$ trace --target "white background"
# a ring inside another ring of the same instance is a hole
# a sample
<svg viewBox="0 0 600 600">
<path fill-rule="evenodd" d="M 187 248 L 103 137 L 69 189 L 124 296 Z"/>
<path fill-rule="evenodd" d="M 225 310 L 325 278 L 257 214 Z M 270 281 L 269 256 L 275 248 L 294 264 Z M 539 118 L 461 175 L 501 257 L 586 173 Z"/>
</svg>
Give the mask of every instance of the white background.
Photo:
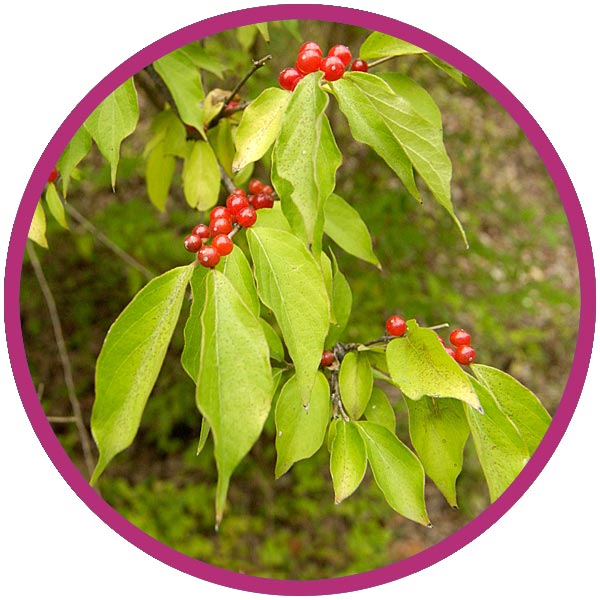
<svg viewBox="0 0 600 600">
<path fill-rule="evenodd" d="M 5 346 L 1 344 L 0 458 L 2 465 L 0 512 L 2 516 L 0 594 L 6 597 L 87 598 L 142 596 L 146 598 L 218 596 L 229 599 L 248 598 L 249 594 L 209 584 L 183 574 L 143 554 L 103 524 L 73 493 L 47 458 L 25 415 L 12 376 Z M 220 12 L 213 3 L 173 1 L 141 3 L 105 0 L 99 4 L 62 1 L 43 3 L 10 3 L 3 6 L 1 43 L 0 144 L 2 155 L 0 238 L 3 262 L 14 215 L 31 171 L 49 140 L 73 106 L 105 75 L 135 52 L 176 29 Z M 368 9 L 410 23 L 456 46 L 490 71 L 520 99 L 544 129 L 569 171 L 584 209 L 595 247 L 598 241 L 597 185 L 598 159 L 598 49 L 594 3 L 574 1 L 568 3 L 444 1 L 391 3 L 387 6 L 345 1 L 344 6 Z M 409 597 L 462 599 L 600 597 L 598 578 L 598 440 L 600 371 L 596 352 L 581 402 L 563 442 L 532 488 L 501 521 L 457 554 L 411 577 L 371 590 L 350 594 L 354 598 L 368 598 L 372 593 Z M 229 1 L 226 10 L 252 6 L 249 2 Z"/>
</svg>

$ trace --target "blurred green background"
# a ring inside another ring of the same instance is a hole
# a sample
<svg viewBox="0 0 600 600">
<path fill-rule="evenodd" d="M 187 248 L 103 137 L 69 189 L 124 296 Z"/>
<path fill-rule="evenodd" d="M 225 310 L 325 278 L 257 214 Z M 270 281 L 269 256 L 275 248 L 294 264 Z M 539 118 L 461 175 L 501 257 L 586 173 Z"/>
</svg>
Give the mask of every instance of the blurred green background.
<svg viewBox="0 0 600 600">
<path fill-rule="evenodd" d="M 366 147 L 351 140 L 345 119 L 331 99 L 329 114 L 344 161 L 338 175 L 338 193 L 357 208 L 370 228 L 383 272 L 333 248 L 353 290 L 354 308 L 344 341 L 365 341 L 382 335 L 385 319 L 395 311 L 429 325 L 443 322 L 470 330 L 479 361 L 507 370 L 535 392 L 552 414 L 557 407 L 569 373 L 578 329 L 579 290 L 577 265 L 568 224 L 559 198 L 542 162 L 520 128 L 499 104 L 472 81 L 464 88 L 421 57 L 401 57 L 380 66 L 377 71 L 401 71 L 427 89 L 442 111 L 447 148 L 453 164 L 453 202 L 471 243 L 467 251 L 451 218 L 423 189 L 423 206 L 411 199 L 383 161 Z M 200 427 L 193 386 L 179 364 L 185 309 L 134 444 L 112 462 L 98 485 L 103 498 L 135 525 L 180 552 L 229 570 L 271 578 L 302 579 L 329 578 L 373 569 L 406 558 L 442 540 L 479 514 L 490 502 L 472 444 L 467 445 L 464 470 L 458 481 L 460 511 L 452 511 L 429 481 L 425 489 L 433 530 L 401 518 L 388 507 L 368 474 L 356 494 L 335 507 L 325 449 L 275 482 L 274 428 L 271 419 L 258 443 L 233 475 L 226 516 L 218 533 L 214 532 L 214 496 L 216 475 L 210 442 L 198 458 L 195 453 Z M 136 132 L 124 142 L 116 192 L 111 191 L 109 169 L 95 149 L 81 165 L 78 181 L 72 181 L 68 201 L 120 247 L 156 274 L 189 261 L 181 240 L 201 218 L 185 205 L 178 175 L 164 214 L 149 203 L 145 191 L 143 150 L 156 109 L 137 80 L 142 119 Z M 49 251 L 35 248 L 57 304 L 84 419 L 88 425 L 94 394 L 94 364 L 109 326 L 146 280 L 73 220 L 67 233 L 49 219 Z M 222 81 L 211 74 L 205 77 L 205 91 L 215 87 L 231 89 L 248 68 L 250 59 L 273 53 L 273 60 L 242 88 L 243 100 L 255 98 L 265 86 L 277 85 L 278 71 L 293 64 L 300 42 L 313 39 L 326 48 L 338 42 L 348 45 L 355 55 L 369 32 L 335 23 L 302 22 L 293 27 L 272 24 L 270 46 L 248 29 L 220 34 L 203 41 L 207 50 L 227 67 Z M 63 417 L 72 415 L 46 305 L 29 261 L 25 258 L 21 289 L 22 327 L 32 376 L 48 416 Z M 82 473 L 86 472 L 75 424 L 53 422 L 54 431 Z M 399 437 L 408 444 L 406 411 L 396 390 L 386 389 L 396 406 Z M 268 164 L 258 164 L 255 175 L 268 181 Z"/>
</svg>

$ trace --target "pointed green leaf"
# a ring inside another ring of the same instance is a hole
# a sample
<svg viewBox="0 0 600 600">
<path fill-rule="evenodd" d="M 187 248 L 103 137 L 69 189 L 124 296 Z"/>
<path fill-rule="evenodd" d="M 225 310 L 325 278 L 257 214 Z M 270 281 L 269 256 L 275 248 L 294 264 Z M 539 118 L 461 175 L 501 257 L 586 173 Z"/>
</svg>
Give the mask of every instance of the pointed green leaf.
<svg viewBox="0 0 600 600">
<path fill-rule="evenodd" d="M 219 166 L 213 151 L 209 144 L 202 140 L 188 142 L 188 153 L 184 161 L 182 176 L 184 193 L 187 202 L 191 207 L 201 211 L 206 211 L 217 204 L 221 178 Z"/>
<path fill-rule="evenodd" d="M 488 486 L 491 502 L 495 501 L 508 487 L 522 470 L 530 456 L 526 446 L 517 429 L 507 416 L 503 413 L 490 392 L 474 378 L 470 378 L 484 410 L 482 414 L 465 405 L 465 411 L 474 441 L 477 454 Z"/>
<path fill-rule="evenodd" d="M 238 27 L 235 31 L 237 39 L 240 44 L 245 51 L 249 51 L 256 39 L 258 32 L 258 30 L 255 24 Z"/>
<path fill-rule="evenodd" d="M 259 228 L 263 228 L 276 229 L 291 232 L 291 229 L 289 223 L 284 215 L 282 211 L 280 202 L 275 202 L 273 207 L 268 210 L 259 210 L 257 213 L 257 220 L 254 227 Z"/>
<path fill-rule="evenodd" d="M 215 127 L 211 127 L 207 133 L 209 142 L 214 151 L 219 163 L 230 178 L 234 177 L 234 173 L 232 169 L 232 162 L 234 157 L 235 151 L 231 121 L 228 119 L 220 119 Z"/>
<path fill-rule="evenodd" d="M 216 520 L 218 525 L 222 518 L 231 474 L 258 438 L 269 413 L 273 391 L 273 380 L 269 358 L 269 349 L 258 319 L 251 311 L 224 274 L 212 269 L 205 277 L 205 299 L 201 319 L 202 334 L 196 400 L 199 409 L 210 425 L 215 447 L 214 451 L 218 472 L 216 504 Z M 240 357 L 251 357 L 240 369 Z"/>
<path fill-rule="evenodd" d="M 332 448 L 334 439 L 336 434 L 336 428 L 341 419 L 340 418 L 336 418 L 331 420 L 327 431 L 327 438 L 326 442 L 328 451 L 331 453 Z"/>
<path fill-rule="evenodd" d="M 151 130 L 154 135 L 146 145 L 144 149 L 144 156 L 148 156 L 153 149 L 162 142 L 165 153 L 183 158 L 186 156 L 186 131 L 184 125 L 172 109 L 165 109 L 156 115 L 151 125 Z"/>
<path fill-rule="evenodd" d="M 174 156 L 166 152 L 164 141 L 161 141 L 151 152 L 146 163 L 145 173 L 147 193 L 152 204 L 160 211 L 164 212 L 168 195 L 175 170 L 176 161 Z"/>
<path fill-rule="evenodd" d="M 331 348 L 339 340 L 347 325 L 352 309 L 352 293 L 349 285 L 345 277 L 340 271 L 335 257 L 332 252 L 332 267 L 333 271 L 332 288 L 332 311 L 335 315 L 335 323 L 331 324 L 329 332 L 325 342 L 325 348 Z"/>
<path fill-rule="evenodd" d="M 424 396 L 430 396 L 434 398 L 446 397 L 459 399 L 479 410 L 480 406 L 477 396 L 466 373 L 462 369 L 446 352 L 434 331 L 419 327 L 415 320 L 407 321 L 408 330 L 406 335 L 394 339 L 388 344 L 386 354 L 388 368 L 394 383 L 399 386 L 403 393 L 415 401 Z"/>
<path fill-rule="evenodd" d="M 492 367 L 474 363 L 471 368 L 477 378 L 493 395 L 504 414 L 509 418 L 519 431 L 528 448 L 530 455 L 534 452 L 544 436 L 551 422 L 550 416 L 540 401 L 531 391 L 510 375 Z"/>
<path fill-rule="evenodd" d="M 198 376 L 198 369 L 201 343 L 202 331 L 200 319 L 203 310 L 206 293 L 204 287 L 204 283 L 208 270 L 198 265 L 193 271 L 190 281 L 192 302 L 189 314 L 184 330 L 184 346 L 181 358 L 181 362 L 184 369 L 193 381 L 197 384 Z"/>
<path fill-rule="evenodd" d="M 321 252 L 320 257 L 320 265 L 330 304 L 330 323 L 335 324 L 336 322 L 336 318 L 333 306 L 333 273 L 331 260 L 325 252 Z"/>
<path fill-rule="evenodd" d="M 175 268 L 152 280 L 137 294 L 112 325 L 108 332 L 96 364 L 95 387 L 96 395 L 91 418 L 91 427 L 100 455 L 96 468 L 92 477 L 92 483 L 96 481 L 112 458 L 131 444 L 138 430 L 144 408 L 157 378 L 180 313 L 186 289 L 193 270 L 193 265 Z"/>
<path fill-rule="evenodd" d="M 394 510 L 407 518 L 425 525 L 430 525 L 426 510 L 424 497 L 425 475 L 423 467 L 418 459 L 396 436 L 383 426 L 367 421 L 361 421 L 355 423 L 366 446 L 368 459 L 376 482 L 388 503 Z"/>
<path fill-rule="evenodd" d="M 443 143 L 442 130 L 425 119 L 409 104 L 408 99 L 397 96 L 386 82 L 378 76 L 369 73 L 351 72 L 332 84 L 341 109 L 347 117 L 354 137 L 358 140 L 368 144 L 379 154 L 398 175 L 413 197 L 419 198 L 412 171 L 413 167 L 421 177 L 436 199 L 448 212 L 459 228 L 466 244 L 464 231 L 454 212 L 451 200 L 450 189 L 452 166 Z M 407 159 L 411 167 L 407 169 Z"/>
<path fill-rule="evenodd" d="M 379 261 L 373 251 L 371 237 L 366 225 L 357 211 L 343 199 L 335 194 L 331 194 L 324 204 L 324 232 L 337 244 L 348 253 L 381 268 Z"/>
<path fill-rule="evenodd" d="M 104 99 L 87 119 L 84 124 L 104 158 L 109 162 L 111 169 L 111 182 L 114 189 L 116 183 L 117 170 L 120 154 L 120 148 L 123 140 L 135 131 L 139 117 L 137 93 L 132 79 L 129 79 Z"/>
<path fill-rule="evenodd" d="M 234 245 L 232 252 L 221 260 L 215 268 L 225 274 L 249 309 L 258 317 L 260 313 L 260 305 L 255 284 L 250 265 L 243 251 L 236 245 Z"/>
<path fill-rule="evenodd" d="M 433 64 L 438 68 L 444 72 L 461 85 L 466 86 L 465 75 L 460 71 L 456 68 L 443 61 L 437 57 L 428 53 L 423 55 Z"/>
<path fill-rule="evenodd" d="M 273 311 L 294 366 L 301 397 L 304 404 L 308 404 L 311 392 L 320 363 L 324 342 L 329 326 L 329 303 L 325 286 L 319 266 L 302 242 L 292 234 L 281 230 L 263 228 L 255 226 L 246 232 L 254 265 L 255 276 L 261 301 Z"/>
<path fill-rule="evenodd" d="M 270 354 L 272 359 L 278 362 L 283 362 L 285 359 L 285 353 L 281 339 L 270 323 L 260 318 L 260 322 L 267 341 L 269 346 Z"/>
<path fill-rule="evenodd" d="M 164 56 L 153 63 L 155 70 L 162 78 L 172 95 L 178 111 L 184 123 L 193 126 L 202 134 L 204 133 L 203 120 L 203 113 L 201 104 L 204 99 L 204 93 L 199 71 L 183 49 L 179 49 Z"/>
<path fill-rule="evenodd" d="M 57 166 L 61 176 L 63 196 L 66 198 L 71 175 L 76 167 L 90 151 L 92 142 L 91 137 L 84 126 L 78 129 L 73 137 L 69 142 L 58 161 Z"/>
<path fill-rule="evenodd" d="M 65 229 L 69 229 L 66 219 L 64 207 L 62 202 L 58 194 L 56 187 L 54 183 L 49 183 L 46 189 L 45 198 L 46 202 L 51 213 L 58 223 Z"/>
<path fill-rule="evenodd" d="M 283 210 L 295 234 L 312 246 L 316 256 L 320 253 L 324 218 L 323 211 L 325 201 L 334 190 L 336 172 L 341 163 L 341 155 L 338 149 L 325 112 L 328 102 L 328 96 L 321 88 L 319 84 L 321 73 L 306 75 L 298 85 L 292 95 L 281 125 L 281 129 L 273 150 L 272 178 L 273 184 L 281 200 Z"/>
<path fill-rule="evenodd" d="M 355 424 L 338 419 L 331 448 L 330 470 L 332 477 L 335 496 L 335 503 L 338 504 L 353 493 L 357 489 L 364 477 L 367 465 L 367 457 L 365 444 Z"/>
<path fill-rule="evenodd" d="M 237 150 L 233 162 L 232 169 L 237 172 L 247 165 L 262 158 L 274 142 L 279 132 L 284 114 L 290 102 L 291 94 L 283 89 L 273 87 L 265 89 L 245 110 L 235 135 L 235 145 Z"/>
<path fill-rule="evenodd" d="M 210 427 L 207 420 L 203 417 L 201 425 L 201 430 L 198 444 L 196 452 L 197 457 L 201 453 L 205 445 L 207 440 L 210 433 Z"/>
<path fill-rule="evenodd" d="M 269 25 L 266 21 L 265 23 L 257 23 L 255 24 L 258 31 L 263 38 L 265 42 L 269 43 L 270 41 L 269 30 Z"/>
<path fill-rule="evenodd" d="M 349 416 L 355 420 L 359 419 L 362 415 L 372 394 L 373 384 L 373 375 L 368 357 L 363 353 L 353 351 L 347 353 L 343 358 L 339 372 L 339 385 L 341 398 L 345 409 Z"/>
<path fill-rule="evenodd" d="M 324 375 L 318 372 L 308 406 L 304 406 L 301 396 L 296 375 L 288 380 L 281 390 L 275 410 L 277 461 L 275 471 L 276 478 L 282 477 L 296 461 L 311 457 L 322 445 L 331 416 L 331 406 L 329 384 Z"/>
<path fill-rule="evenodd" d="M 421 54 L 425 53 L 425 50 L 407 42 L 392 36 L 378 32 L 373 32 L 363 43 L 360 49 L 359 55 L 364 60 L 375 59 L 394 56 Z"/>
<path fill-rule="evenodd" d="M 44 211 L 40 200 L 35 209 L 30 226 L 28 234 L 28 238 L 44 248 L 48 248 L 48 245 L 46 237 L 46 220 Z"/>
<path fill-rule="evenodd" d="M 457 507 L 456 488 L 456 480 L 462 469 L 463 461 L 463 450 L 470 433 L 469 426 L 461 403 L 454 399 L 441 398 L 435 399 L 427 397 L 417 401 L 406 399 L 409 417 L 409 431 L 412 444 L 425 469 L 426 474 L 431 478 L 451 506 Z"/>
<path fill-rule="evenodd" d="M 396 426 L 396 418 L 394 410 L 387 396 L 381 388 L 373 386 L 372 393 L 364 413 L 365 418 L 369 421 L 383 426 L 390 431 L 395 434 Z"/>
<path fill-rule="evenodd" d="M 182 47 L 181 50 L 193 63 L 197 68 L 212 73 L 222 80 L 224 72 L 228 69 L 214 54 L 209 52 L 197 42 L 192 43 Z"/>
</svg>

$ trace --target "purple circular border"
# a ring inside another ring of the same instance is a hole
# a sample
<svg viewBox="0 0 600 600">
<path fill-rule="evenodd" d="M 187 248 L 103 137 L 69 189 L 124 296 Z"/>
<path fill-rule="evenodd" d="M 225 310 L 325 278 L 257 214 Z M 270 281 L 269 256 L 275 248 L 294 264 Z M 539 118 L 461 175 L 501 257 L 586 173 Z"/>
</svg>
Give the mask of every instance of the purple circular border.
<svg viewBox="0 0 600 600">
<path fill-rule="evenodd" d="M 595 318 L 595 277 L 591 244 L 582 210 L 567 172 L 553 146 L 532 116 L 512 93 L 480 65 L 450 45 L 419 29 L 391 18 L 351 8 L 298 4 L 250 8 L 210 18 L 188 26 L 162 38 L 131 57 L 98 83 L 73 110 L 51 140 L 36 166 L 26 188 L 15 219 L 8 251 L 5 278 L 5 323 L 8 348 L 16 383 L 29 419 L 47 454 L 70 487 L 103 521 L 123 537 L 151 556 L 187 574 L 228 587 L 246 591 L 282 595 L 323 595 L 360 590 L 406 577 L 444 559 L 472 541 L 491 526 L 516 502 L 535 480 L 553 453 L 565 432 L 575 409 L 583 387 L 591 356 Z M 580 327 L 572 367 L 563 396 L 548 432 L 526 467 L 503 495 L 470 523 L 441 542 L 405 560 L 369 572 L 332 579 L 303 581 L 266 579 L 237 573 L 207 564 L 180 553 L 142 532 L 108 505 L 88 483 L 74 465 L 56 438 L 41 407 L 30 374 L 22 336 L 19 297 L 22 263 L 27 235 L 34 210 L 49 173 L 69 140 L 99 102 L 125 80 L 158 58 L 189 42 L 253 22 L 298 19 L 330 21 L 372 29 L 402 38 L 433 53 L 464 72 L 499 101 L 526 134 L 546 166 L 561 198 L 571 229 L 579 267 L 581 300 L 579 321 L 587 326 Z"/>
</svg>

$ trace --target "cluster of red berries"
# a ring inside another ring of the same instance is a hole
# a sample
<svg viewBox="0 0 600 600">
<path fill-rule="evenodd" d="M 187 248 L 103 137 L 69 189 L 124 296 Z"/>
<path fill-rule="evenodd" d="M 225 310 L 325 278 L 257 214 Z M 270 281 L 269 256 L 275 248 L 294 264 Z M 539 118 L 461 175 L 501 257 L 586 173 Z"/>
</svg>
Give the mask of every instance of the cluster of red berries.
<svg viewBox="0 0 600 600">
<path fill-rule="evenodd" d="M 457 329 L 450 333 L 449 339 L 454 348 L 445 346 L 444 340 L 440 337 L 439 338 L 440 342 L 444 345 L 446 352 L 460 364 L 465 365 L 471 364 L 476 359 L 476 351 L 470 346 L 471 340 L 471 335 L 463 329 Z"/>
<path fill-rule="evenodd" d="M 249 195 L 242 189 L 234 189 L 227 198 L 225 206 L 217 206 L 211 211 L 209 225 L 200 224 L 193 228 L 192 232 L 184 239 L 184 248 L 190 252 L 197 252 L 198 260 L 201 265 L 208 268 L 214 268 L 219 262 L 221 257 L 230 254 L 233 249 L 232 235 L 236 224 L 240 227 L 251 227 L 256 222 L 257 216 L 256 211 L 262 208 L 271 208 L 273 204 L 273 190 L 271 186 L 262 184 L 259 180 L 252 180 L 249 184 Z"/>
<path fill-rule="evenodd" d="M 332 47 L 325 57 L 318 43 L 312 42 L 306 42 L 300 47 L 295 66 L 284 69 L 279 76 L 279 82 L 282 88 L 293 91 L 301 79 L 306 75 L 320 70 L 324 73 L 323 78 L 328 81 L 335 81 L 341 78 L 352 59 L 352 54 L 348 47 L 340 44 Z M 368 72 L 368 64 L 363 60 L 357 59 L 352 62 L 350 71 L 357 71 Z"/>
</svg>

